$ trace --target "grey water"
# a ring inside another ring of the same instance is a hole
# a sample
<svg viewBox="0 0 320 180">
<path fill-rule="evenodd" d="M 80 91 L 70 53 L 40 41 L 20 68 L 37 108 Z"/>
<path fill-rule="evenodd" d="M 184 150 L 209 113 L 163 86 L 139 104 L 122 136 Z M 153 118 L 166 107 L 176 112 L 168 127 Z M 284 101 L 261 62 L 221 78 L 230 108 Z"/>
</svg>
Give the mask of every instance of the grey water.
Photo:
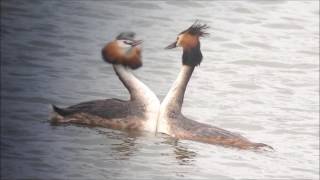
<svg viewBox="0 0 320 180">
<path fill-rule="evenodd" d="M 319 1 L 150 1 L 138 0 L 132 1 L 42 0 L 1 0 L 1 175 L 3 179 L 145 179 L 319 179 Z M 115 98 L 128 99 L 128 93 L 117 78 L 110 65 L 103 62 L 100 53 L 101 48 L 121 31 L 135 31 L 140 39 L 144 39 L 143 50 L 143 58 L 144 66 L 134 73 L 154 91 L 162 100 L 178 74 L 181 63 L 181 49 L 164 50 L 164 47 L 175 40 L 177 34 L 191 25 L 197 19 L 208 24 L 210 36 L 201 39 L 201 47 L 204 58 L 202 64 L 196 68 L 188 87 L 185 97 L 183 112 L 189 118 L 239 133 L 256 142 L 261 142 L 274 146 L 275 152 L 252 152 L 182 140 L 177 141 L 164 135 L 149 133 L 135 134 L 102 128 L 71 125 L 51 125 L 49 119 L 51 111 L 50 104 L 55 104 L 62 107 L 94 99 Z"/>
</svg>

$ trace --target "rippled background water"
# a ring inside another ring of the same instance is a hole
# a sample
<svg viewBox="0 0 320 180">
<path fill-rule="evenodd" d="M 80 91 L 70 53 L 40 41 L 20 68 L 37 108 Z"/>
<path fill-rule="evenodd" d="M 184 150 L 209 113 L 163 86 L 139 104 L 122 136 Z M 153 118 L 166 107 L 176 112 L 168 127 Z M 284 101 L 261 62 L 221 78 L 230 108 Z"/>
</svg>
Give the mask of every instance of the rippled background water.
<svg viewBox="0 0 320 180">
<path fill-rule="evenodd" d="M 1 0 L 1 174 L 4 179 L 26 178 L 39 179 L 55 178 L 62 179 L 239 179 L 245 178 L 258 179 L 319 179 L 319 1 L 158 1 L 83 1 Z M 90 128 L 72 125 L 52 126 L 48 120 L 51 103 L 65 106 L 89 100 L 107 98 L 128 98 L 128 94 L 115 75 L 110 65 L 102 62 L 100 55 L 100 50 L 104 44 L 112 39 L 121 31 L 130 30 L 137 32 L 138 36 L 144 40 L 144 67 L 135 72 L 162 100 L 179 72 L 181 52 L 179 49 L 168 51 L 162 49 L 176 38 L 176 34 L 191 25 L 196 18 L 210 25 L 210 37 L 202 39 L 203 63 L 195 71 L 186 93 L 183 112 L 190 118 L 238 132 L 252 140 L 269 144 L 275 148 L 276 152 L 260 153 L 231 149 L 188 141 L 175 141 L 163 135 L 144 134 L 140 135 L 100 128 Z"/>
</svg>

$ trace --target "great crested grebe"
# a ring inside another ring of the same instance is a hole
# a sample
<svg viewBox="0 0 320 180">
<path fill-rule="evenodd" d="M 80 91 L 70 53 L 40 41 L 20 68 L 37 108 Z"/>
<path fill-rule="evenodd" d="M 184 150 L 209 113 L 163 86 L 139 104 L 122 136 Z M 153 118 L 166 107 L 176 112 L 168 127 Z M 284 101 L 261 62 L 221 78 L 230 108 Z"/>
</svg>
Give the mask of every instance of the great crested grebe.
<svg viewBox="0 0 320 180">
<path fill-rule="evenodd" d="M 160 102 L 156 95 L 142 82 L 133 75 L 130 69 L 136 69 L 142 66 L 141 55 L 141 49 L 138 45 L 142 43 L 142 41 L 134 39 L 136 33 L 130 32 L 123 32 L 118 35 L 115 40 L 107 44 L 102 50 L 102 56 L 105 61 L 112 64 L 115 72 L 121 81 L 128 90 L 130 94 L 130 100 L 126 101 L 117 99 L 108 99 L 91 101 L 85 102 L 65 108 L 59 108 L 53 105 L 54 115 L 52 118 L 52 122 L 61 123 L 72 123 L 104 127 L 122 130 L 142 130 L 155 132 L 160 104 Z"/>
<path fill-rule="evenodd" d="M 157 128 L 158 132 L 164 133 L 179 139 L 184 139 L 197 141 L 206 143 L 238 148 L 243 149 L 257 149 L 261 147 L 273 148 L 265 144 L 252 142 L 240 135 L 217 127 L 202 123 L 186 118 L 181 112 L 185 91 L 192 74 L 195 66 L 200 65 L 202 58 L 202 54 L 200 48 L 200 43 L 199 38 L 208 35 L 205 31 L 209 27 L 205 24 L 200 24 L 196 21 L 193 25 L 179 34 L 175 42 L 166 47 L 166 49 L 171 49 L 177 47 L 182 47 L 183 51 L 182 60 L 182 66 L 179 75 L 161 104 Z"/>
</svg>

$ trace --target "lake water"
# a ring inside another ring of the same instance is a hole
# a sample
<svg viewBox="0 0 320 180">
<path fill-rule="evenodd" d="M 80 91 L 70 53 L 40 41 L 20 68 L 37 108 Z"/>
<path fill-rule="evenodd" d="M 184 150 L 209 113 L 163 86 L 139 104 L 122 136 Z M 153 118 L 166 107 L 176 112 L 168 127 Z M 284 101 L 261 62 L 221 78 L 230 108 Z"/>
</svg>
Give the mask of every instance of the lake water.
<svg viewBox="0 0 320 180">
<path fill-rule="evenodd" d="M 139 1 L 83 1 L 1 0 L 1 174 L 3 179 L 17 179 L 21 178 L 40 179 L 186 179 L 319 179 L 319 1 Z M 121 31 L 132 30 L 144 41 L 143 48 L 144 66 L 134 73 L 151 88 L 162 101 L 178 73 L 181 62 L 181 49 L 167 50 L 162 49 L 174 40 L 179 32 L 190 26 L 197 19 L 208 24 L 210 36 L 201 40 L 201 46 L 204 57 L 202 64 L 196 69 L 186 92 L 183 111 L 186 116 L 196 120 L 237 132 L 254 141 L 269 144 L 275 148 L 275 152 L 265 152 L 261 153 L 227 148 L 190 141 L 176 141 L 164 135 L 155 135 L 151 133 L 134 134 L 101 128 L 91 128 L 74 125 L 51 125 L 48 119 L 51 111 L 50 104 L 66 106 L 94 99 L 115 98 L 128 99 L 128 93 L 113 72 L 112 67 L 101 60 L 100 51 L 104 44 L 111 40 Z"/>
</svg>

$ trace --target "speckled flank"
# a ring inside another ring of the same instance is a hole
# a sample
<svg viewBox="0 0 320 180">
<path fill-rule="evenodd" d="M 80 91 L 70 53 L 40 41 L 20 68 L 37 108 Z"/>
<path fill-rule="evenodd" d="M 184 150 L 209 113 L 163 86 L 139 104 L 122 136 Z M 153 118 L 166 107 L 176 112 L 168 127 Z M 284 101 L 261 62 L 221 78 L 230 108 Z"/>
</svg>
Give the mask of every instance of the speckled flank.
<svg viewBox="0 0 320 180">
<path fill-rule="evenodd" d="M 180 114 L 171 113 L 168 118 L 168 123 L 170 127 L 170 132 L 175 138 L 192 140 L 210 144 L 219 145 L 227 147 L 232 147 L 242 149 L 258 149 L 266 147 L 264 150 L 273 150 L 272 147 L 265 144 L 252 142 L 247 139 L 239 134 L 235 133 L 213 126 L 195 121 L 187 118 Z"/>
<path fill-rule="evenodd" d="M 91 114 L 85 113 L 79 112 L 81 113 L 77 113 L 70 115 L 64 117 L 56 113 L 52 119 L 52 123 L 65 123 L 78 124 L 90 126 L 95 126 L 108 128 L 122 130 L 143 130 L 144 128 L 142 120 L 141 122 L 142 117 L 133 116 L 129 116 L 125 118 L 106 118 L 99 116 Z"/>
</svg>

